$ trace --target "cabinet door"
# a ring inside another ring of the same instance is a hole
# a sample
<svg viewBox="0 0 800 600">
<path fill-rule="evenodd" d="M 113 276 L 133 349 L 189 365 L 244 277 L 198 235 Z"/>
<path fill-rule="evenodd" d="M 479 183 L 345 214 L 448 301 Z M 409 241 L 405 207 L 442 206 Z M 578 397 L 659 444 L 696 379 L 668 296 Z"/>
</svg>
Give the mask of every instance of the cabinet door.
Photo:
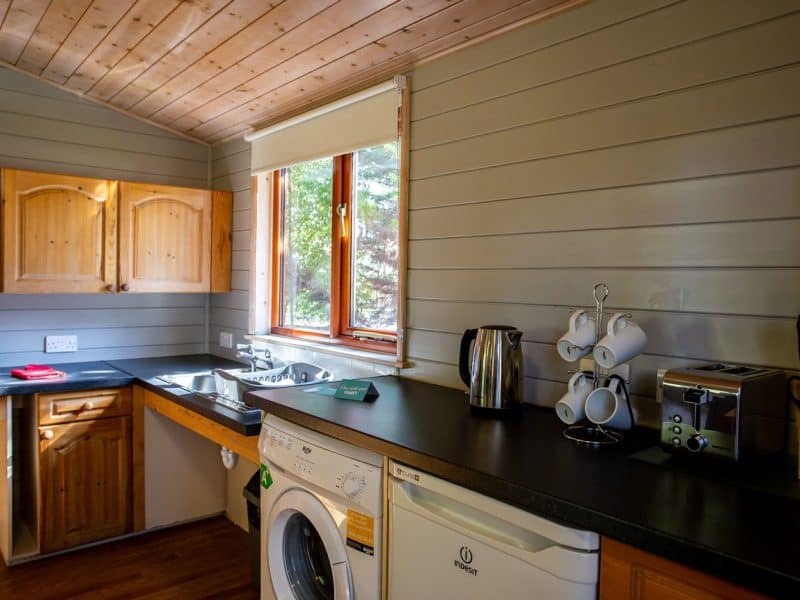
<svg viewBox="0 0 800 600">
<path fill-rule="evenodd" d="M 129 416 L 40 427 L 40 543 L 42 552 L 46 553 L 125 533 L 131 531 L 131 445 Z"/>
<path fill-rule="evenodd" d="M 736 598 L 740 600 L 766 600 L 767 597 L 706 574 L 612 540 L 603 537 L 601 547 L 600 581 L 599 600 L 720 600 L 728 598 Z"/>
<path fill-rule="evenodd" d="M 116 283 L 116 222 L 117 210 L 116 182 L 17 170 L 3 170 L 4 291 L 12 293 L 85 293 L 114 291 Z"/>
<path fill-rule="evenodd" d="M 210 249 L 212 208 L 210 191 L 194 189 L 123 182 L 120 186 L 120 263 L 119 268 L 120 290 L 124 292 L 208 292 L 210 288 Z"/>
</svg>

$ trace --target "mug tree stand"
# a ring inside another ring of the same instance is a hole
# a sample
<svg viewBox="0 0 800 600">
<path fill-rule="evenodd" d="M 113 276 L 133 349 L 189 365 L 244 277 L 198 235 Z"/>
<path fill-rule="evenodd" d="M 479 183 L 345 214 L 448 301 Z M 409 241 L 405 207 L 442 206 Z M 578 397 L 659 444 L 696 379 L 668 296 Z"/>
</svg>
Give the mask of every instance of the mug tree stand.
<svg viewBox="0 0 800 600">
<path fill-rule="evenodd" d="M 621 432 L 606 428 L 600 425 L 585 420 L 581 423 L 569 426 L 563 432 L 564 437 L 582 446 L 595 447 L 600 447 L 616 445 L 623 441 L 624 436 Z M 598 389 L 602 380 L 615 376 L 620 377 L 627 387 L 630 382 L 631 367 L 627 362 L 610 369 L 603 369 L 592 358 L 581 358 L 579 365 L 579 370 L 592 377 L 593 389 Z M 602 337 L 606 327 L 606 314 L 604 306 L 609 294 L 609 287 L 604 283 L 599 283 L 594 286 L 595 312 L 595 340 L 599 341 Z M 628 393 L 626 388 L 626 400 L 630 403 Z M 573 313 L 575 307 L 568 309 Z M 579 350 L 585 350 L 590 347 L 584 347 Z"/>
</svg>

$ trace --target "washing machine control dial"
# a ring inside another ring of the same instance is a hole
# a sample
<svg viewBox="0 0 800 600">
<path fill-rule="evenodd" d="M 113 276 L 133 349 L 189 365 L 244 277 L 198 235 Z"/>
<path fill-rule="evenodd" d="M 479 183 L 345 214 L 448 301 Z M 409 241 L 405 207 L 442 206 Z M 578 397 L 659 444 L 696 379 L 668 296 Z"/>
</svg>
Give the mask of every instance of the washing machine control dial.
<svg viewBox="0 0 800 600">
<path fill-rule="evenodd" d="M 341 488 L 344 494 L 349 498 L 355 498 L 365 486 L 365 482 L 363 476 L 354 472 L 343 474 Z"/>
</svg>

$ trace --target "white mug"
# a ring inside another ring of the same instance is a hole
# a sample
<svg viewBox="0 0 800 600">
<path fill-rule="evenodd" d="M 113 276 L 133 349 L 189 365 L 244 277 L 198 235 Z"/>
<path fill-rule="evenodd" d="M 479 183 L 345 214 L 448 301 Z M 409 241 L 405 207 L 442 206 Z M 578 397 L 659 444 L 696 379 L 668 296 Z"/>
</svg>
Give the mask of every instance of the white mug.
<svg viewBox="0 0 800 600">
<path fill-rule="evenodd" d="M 626 319 L 623 313 L 615 313 L 608 322 L 607 335 L 600 340 L 594 348 L 593 354 L 595 362 L 602 368 L 610 369 L 629 360 L 640 353 L 645 348 L 647 340 L 644 331 L 632 321 Z"/>
<path fill-rule="evenodd" d="M 569 362 L 573 362 L 585 356 L 591 352 L 591 347 L 596 341 L 595 321 L 587 316 L 586 311 L 580 309 L 573 312 L 570 318 L 568 332 L 563 335 L 557 342 L 557 350 L 562 359 Z"/>
<path fill-rule="evenodd" d="M 566 424 L 571 425 L 584 419 L 585 414 L 584 409 L 586 399 L 592 390 L 592 382 L 583 372 L 576 372 L 570 379 L 568 383 L 568 392 L 556 403 L 555 410 L 560 420 Z"/>
<path fill-rule="evenodd" d="M 620 381 L 613 378 L 607 387 L 599 387 L 590 392 L 585 401 L 585 410 L 586 418 L 593 423 L 617 430 L 630 430 L 635 423 L 638 416 L 634 410 L 629 411 L 625 396 L 620 387 Z"/>
</svg>

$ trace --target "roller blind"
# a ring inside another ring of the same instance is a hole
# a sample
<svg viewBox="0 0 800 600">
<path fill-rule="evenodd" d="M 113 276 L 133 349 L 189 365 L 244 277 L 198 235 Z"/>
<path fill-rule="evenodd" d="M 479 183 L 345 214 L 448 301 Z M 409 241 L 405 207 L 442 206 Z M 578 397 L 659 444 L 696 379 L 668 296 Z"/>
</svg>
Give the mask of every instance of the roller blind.
<svg viewBox="0 0 800 600">
<path fill-rule="evenodd" d="M 391 81 L 290 120 L 245 136 L 246 140 L 252 142 L 251 155 L 251 170 L 253 174 L 263 173 L 302 162 L 333 156 L 392 141 L 397 139 L 397 109 L 400 96 L 398 92 L 398 81 Z"/>
</svg>

